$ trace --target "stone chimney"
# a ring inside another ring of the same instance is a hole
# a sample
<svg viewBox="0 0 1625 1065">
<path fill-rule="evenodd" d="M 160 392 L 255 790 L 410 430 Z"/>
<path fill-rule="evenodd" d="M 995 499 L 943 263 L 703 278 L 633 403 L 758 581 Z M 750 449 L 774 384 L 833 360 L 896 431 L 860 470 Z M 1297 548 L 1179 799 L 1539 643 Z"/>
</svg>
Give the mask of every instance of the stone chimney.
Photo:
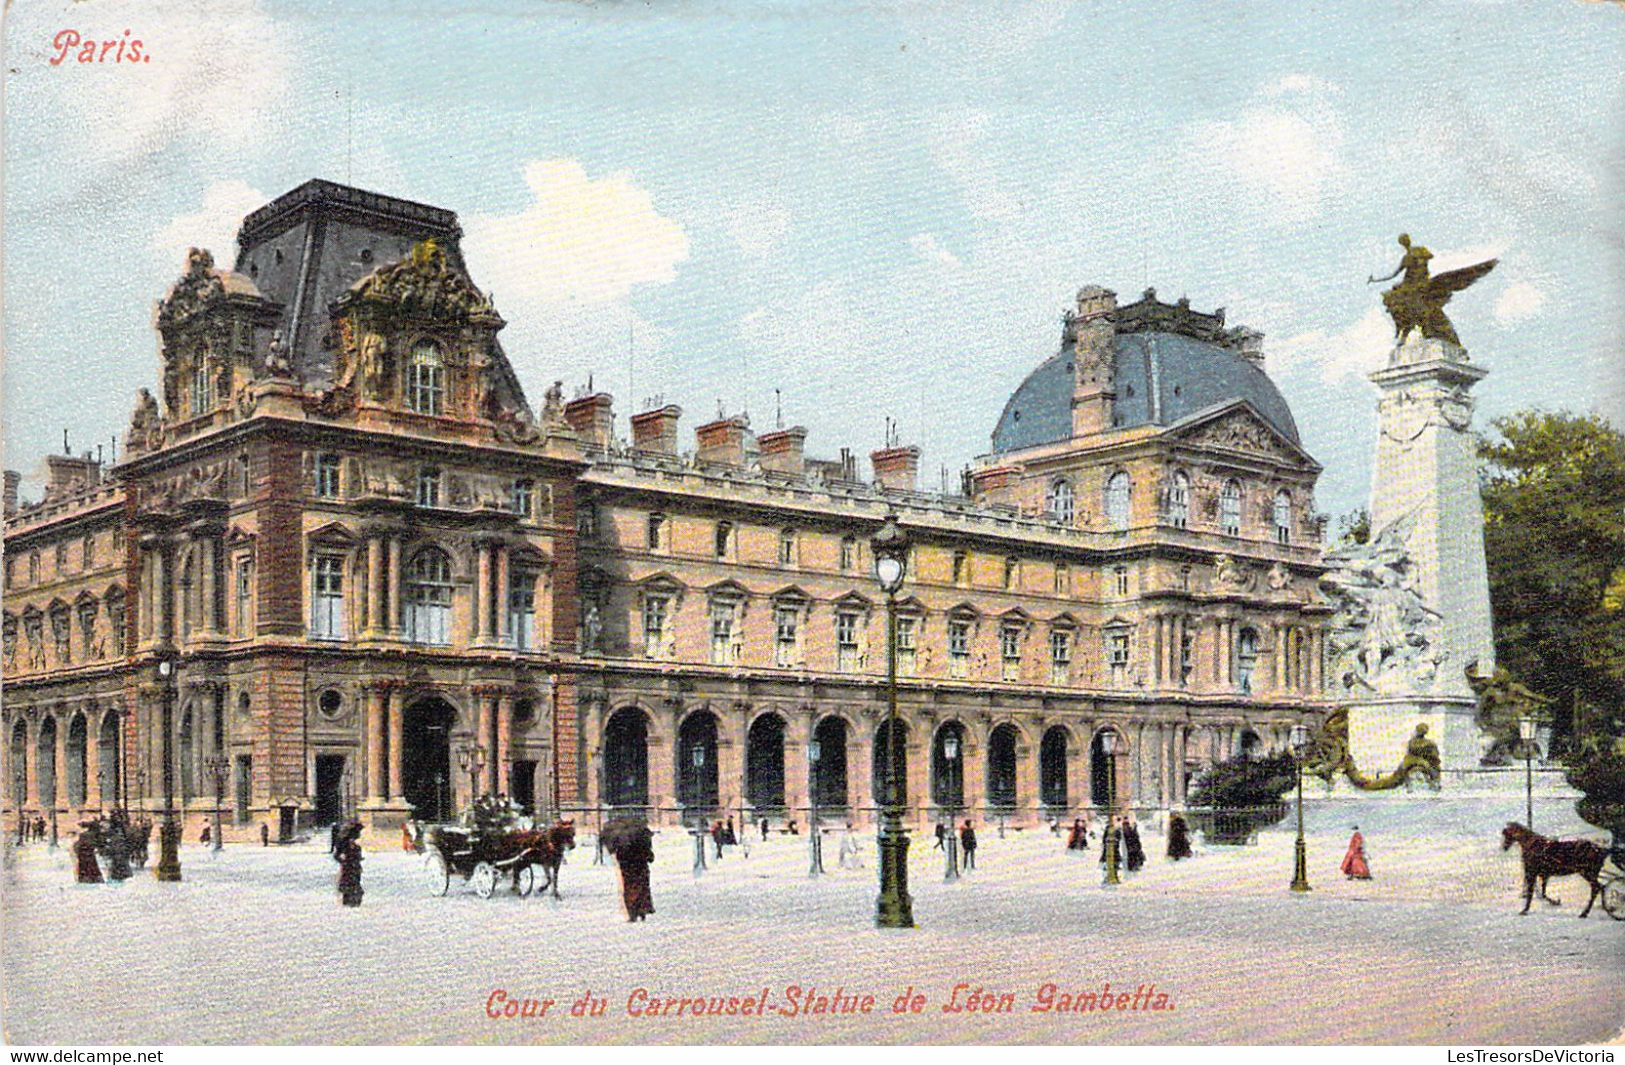
<svg viewBox="0 0 1625 1065">
<path fill-rule="evenodd" d="M 1263 345 L 1264 336 L 1262 332 L 1245 327 L 1240 327 L 1235 331 L 1239 342 L 1239 354 L 1250 363 L 1256 366 L 1261 370 L 1265 370 L 1265 357 Z"/>
<path fill-rule="evenodd" d="M 45 456 L 48 474 L 46 492 L 53 498 L 59 498 L 81 488 L 96 484 L 99 480 L 100 467 L 90 455 L 79 457 L 52 454 Z"/>
<path fill-rule="evenodd" d="M 1116 329 L 1112 317 L 1117 309 L 1116 293 L 1092 284 L 1078 291 L 1076 302 L 1076 315 L 1071 326 L 1075 334 L 1074 389 L 1072 401 L 1072 434 L 1074 438 L 1092 435 L 1112 429 L 1114 421 L 1115 389 L 1114 385 Z"/>
<path fill-rule="evenodd" d="M 748 427 L 746 421 L 740 416 L 722 418 L 696 428 L 697 457 L 700 462 L 723 465 L 740 466 L 744 465 L 744 438 Z"/>
<path fill-rule="evenodd" d="M 9 517 L 17 511 L 19 504 L 20 483 L 22 478 L 20 472 L 12 470 L 5 470 L 3 474 L 4 479 L 3 502 L 3 515 Z"/>
<path fill-rule="evenodd" d="M 912 491 L 916 489 L 920 450 L 917 446 L 908 445 L 881 449 L 871 453 L 871 460 L 875 478 L 887 489 Z"/>
<path fill-rule="evenodd" d="M 678 425 L 682 412 L 680 406 L 670 404 L 634 415 L 630 418 L 634 448 L 642 451 L 667 455 L 675 455 L 677 451 L 678 435 Z"/>
<path fill-rule="evenodd" d="M 564 407 L 564 416 L 568 425 L 590 445 L 600 447 L 608 447 L 613 439 L 613 397 L 606 393 L 595 393 L 571 401 Z"/>
<path fill-rule="evenodd" d="M 758 435 L 757 441 L 760 448 L 759 461 L 763 469 L 798 476 L 805 472 L 804 445 L 808 430 L 804 427 L 797 426 Z"/>
</svg>

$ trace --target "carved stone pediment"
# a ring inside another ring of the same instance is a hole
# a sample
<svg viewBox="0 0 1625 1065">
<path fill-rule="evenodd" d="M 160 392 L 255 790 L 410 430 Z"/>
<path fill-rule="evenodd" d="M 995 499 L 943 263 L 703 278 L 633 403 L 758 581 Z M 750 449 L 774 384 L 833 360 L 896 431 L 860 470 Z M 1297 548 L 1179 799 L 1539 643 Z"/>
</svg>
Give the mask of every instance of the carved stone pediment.
<svg viewBox="0 0 1625 1065">
<path fill-rule="evenodd" d="M 1230 412 L 1207 422 L 1201 423 L 1182 435 L 1190 444 L 1205 448 L 1217 448 L 1250 453 L 1278 460 L 1289 461 L 1301 459 L 1301 452 L 1248 410 L 1244 408 Z"/>
<path fill-rule="evenodd" d="M 451 266 L 438 242 L 431 239 L 416 244 L 407 259 L 381 268 L 359 282 L 352 291 L 354 301 L 371 309 L 448 321 L 474 321 L 494 327 L 502 324 L 489 299 L 476 288 L 468 278 Z"/>
<path fill-rule="evenodd" d="M 165 334 L 187 323 L 209 308 L 212 304 L 224 298 L 225 292 L 224 284 L 214 269 L 214 261 L 211 253 L 204 249 L 190 248 L 186 271 L 159 305 L 157 325 Z"/>
</svg>

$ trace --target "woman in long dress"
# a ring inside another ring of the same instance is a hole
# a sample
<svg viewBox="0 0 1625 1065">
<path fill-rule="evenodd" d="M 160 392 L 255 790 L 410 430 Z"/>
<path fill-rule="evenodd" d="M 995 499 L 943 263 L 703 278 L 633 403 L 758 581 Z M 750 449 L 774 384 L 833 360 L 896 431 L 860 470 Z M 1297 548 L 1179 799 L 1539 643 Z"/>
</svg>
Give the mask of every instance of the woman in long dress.
<svg viewBox="0 0 1625 1065">
<path fill-rule="evenodd" d="M 623 886 L 623 901 L 630 921 L 641 921 L 654 912 L 650 882 L 650 865 L 654 859 L 652 848 L 652 833 L 644 827 L 636 836 L 614 851 L 620 868 Z"/>
<path fill-rule="evenodd" d="M 1372 878 L 1365 852 L 1363 837 L 1356 824 L 1346 853 L 1340 867 L 1346 878 L 1368 880 Z"/>
<path fill-rule="evenodd" d="M 1167 845 L 1167 857 L 1172 860 L 1178 860 L 1192 857 L 1192 852 L 1189 840 L 1188 827 L 1182 815 L 1176 812 L 1170 815 Z"/>
<path fill-rule="evenodd" d="M 358 841 L 363 827 L 357 822 L 352 823 L 341 838 L 336 856 L 340 866 L 338 887 L 343 905 L 349 907 L 361 906 L 364 892 L 361 884 L 362 850 Z"/>
</svg>

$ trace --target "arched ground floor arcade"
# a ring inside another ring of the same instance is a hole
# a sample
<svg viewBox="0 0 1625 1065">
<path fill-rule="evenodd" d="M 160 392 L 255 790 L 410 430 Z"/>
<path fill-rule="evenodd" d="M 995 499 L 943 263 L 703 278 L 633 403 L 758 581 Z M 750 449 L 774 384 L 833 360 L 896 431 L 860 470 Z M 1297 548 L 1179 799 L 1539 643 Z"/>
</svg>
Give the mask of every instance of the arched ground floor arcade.
<svg viewBox="0 0 1625 1065">
<path fill-rule="evenodd" d="M 883 690 L 854 686 L 741 682 L 728 679 L 600 675 L 583 678 L 579 694 L 579 785 L 573 804 L 591 816 L 601 809 L 635 811 L 665 823 L 726 816 L 805 824 L 811 819 L 871 824 L 888 791 L 887 716 Z M 1018 826 L 1115 804 L 1158 809 L 1182 804 L 1199 769 L 1239 752 L 1282 748 L 1295 721 L 1320 714 L 1320 708 L 1301 704 L 1220 706 L 1144 700 L 1021 698 L 1000 693 L 917 689 L 900 691 L 895 737 L 902 752 L 896 783 L 911 820 L 924 822 L 955 813 Z M 1107 756 L 1102 735 L 1116 733 L 1115 755 Z"/>
</svg>

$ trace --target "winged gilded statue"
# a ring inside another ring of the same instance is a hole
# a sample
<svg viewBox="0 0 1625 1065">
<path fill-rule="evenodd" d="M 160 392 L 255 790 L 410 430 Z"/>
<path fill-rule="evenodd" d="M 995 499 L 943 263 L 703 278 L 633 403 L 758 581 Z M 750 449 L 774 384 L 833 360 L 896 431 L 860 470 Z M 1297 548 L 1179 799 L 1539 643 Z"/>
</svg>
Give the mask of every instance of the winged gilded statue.
<svg viewBox="0 0 1625 1065">
<path fill-rule="evenodd" d="M 1368 277 L 1368 283 L 1382 283 L 1400 276 L 1400 281 L 1383 294 L 1383 302 L 1394 323 L 1397 341 L 1402 342 L 1411 331 L 1419 329 L 1424 337 L 1444 340 L 1460 347 L 1459 339 L 1443 308 L 1453 294 L 1467 288 L 1491 271 L 1499 260 L 1493 259 L 1430 277 L 1429 260 L 1433 257 L 1430 250 L 1420 245 L 1413 245 L 1408 234 L 1400 234 L 1397 242 L 1406 250 L 1401 262 L 1393 273 L 1382 278 Z"/>
</svg>

